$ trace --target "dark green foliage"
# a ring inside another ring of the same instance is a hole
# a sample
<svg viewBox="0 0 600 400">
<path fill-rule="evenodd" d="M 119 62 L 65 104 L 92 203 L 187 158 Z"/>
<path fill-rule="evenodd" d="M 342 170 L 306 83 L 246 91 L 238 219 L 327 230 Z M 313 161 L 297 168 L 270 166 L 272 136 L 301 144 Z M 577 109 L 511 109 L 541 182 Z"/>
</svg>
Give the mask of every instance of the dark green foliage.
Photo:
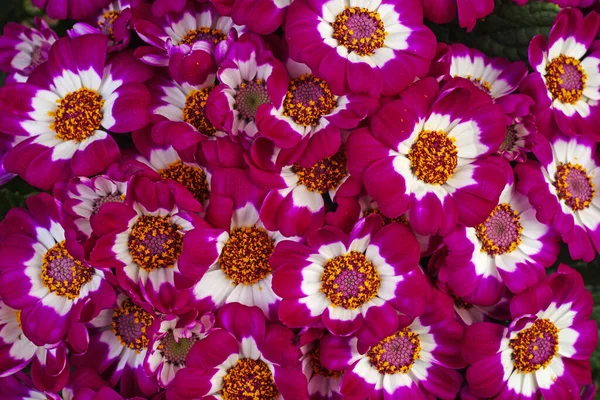
<svg viewBox="0 0 600 400">
<path fill-rule="evenodd" d="M 501 56 L 513 61 L 520 60 L 527 61 L 527 51 L 530 39 L 539 34 L 547 35 L 556 15 L 559 10 L 558 6 L 548 3 L 533 1 L 522 7 L 516 5 L 510 0 L 497 0 L 495 10 L 493 14 L 483 19 L 478 21 L 472 32 L 467 33 L 465 29 L 459 27 L 456 21 L 446 25 L 427 24 L 435 33 L 439 42 L 452 43 L 461 43 L 480 50 L 489 56 Z"/>
</svg>

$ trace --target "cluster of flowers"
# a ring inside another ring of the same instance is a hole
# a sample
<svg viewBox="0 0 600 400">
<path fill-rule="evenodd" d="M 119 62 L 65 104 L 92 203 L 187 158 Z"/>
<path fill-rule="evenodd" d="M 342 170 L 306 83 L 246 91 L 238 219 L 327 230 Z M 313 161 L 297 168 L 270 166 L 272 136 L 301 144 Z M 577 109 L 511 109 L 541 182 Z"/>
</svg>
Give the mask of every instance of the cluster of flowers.
<svg viewBox="0 0 600 400">
<path fill-rule="evenodd" d="M 27 198 L 27 209 L 12 209 L 0 224 L 0 388 L 3 398 L 102 399 L 140 398 L 253 400 L 358 399 L 592 398 L 590 358 L 597 342 L 597 326 L 590 318 L 593 302 L 579 274 L 564 264 L 547 277 L 546 269 L 556 263 L 561 241 L 567 244 L 572 259 L 592 260 L 600 249 L 600 162 L 595 151 L 600 138 L 600 88 L 599 15 L 570 8 L 560 11 L 548 38 L 534 37 L 529 48 L 531 74 L 525 63 L 493 58 L 459 44 L 442 45 L 424 24 L 424 16 L 438 23 L 457 17 L 468 27 L 494 7 L 490 1 L 456 1 L 416 0 L 167 0 L 33 0 L 52 17 L 79 21 L 61 39 L 40 19 L 34 28 L 9 23 L 0 39 L 0 68 L 11 74 L 0 92 L 0 129 L 6 180 L 15 174 L 45 192 Z"/>
</svg>

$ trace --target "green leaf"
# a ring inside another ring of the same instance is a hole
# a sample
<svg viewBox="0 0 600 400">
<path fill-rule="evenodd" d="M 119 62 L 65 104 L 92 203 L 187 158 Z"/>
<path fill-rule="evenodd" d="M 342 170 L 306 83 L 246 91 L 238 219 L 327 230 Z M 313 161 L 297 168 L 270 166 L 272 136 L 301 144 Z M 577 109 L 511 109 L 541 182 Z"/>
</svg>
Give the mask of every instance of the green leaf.
<svg viewBox="0 0 600 400">
<path fill-rule="evenodd" d="M 0 188 L 0 220 L 2 220 L 6 214 L 11 208 L 18 207 L 24 207 L 26 198 L 38 192 L 38 190 L 17 177 L 6 185 Z"/>
<path fill-rule="evenodd" d="M 547 36 L 554 20 L 560 9 L 556 4 L 541 2 L 530 2 L 522 7 L 515 4 L 510 0 L 497 0 L 494 12 L 487 17 L 478 21 L 472 32 L 468 33 L 455 22 L 445 25 L 429 25 L 436 35 L 439 41 L 447 43 L 461 43 L 479 50 L 492 57 L 501 56 L 513 61 L 520 60 L 527 61 L 528 44 L 534 36 L 541 34 Z"/>
</svg>

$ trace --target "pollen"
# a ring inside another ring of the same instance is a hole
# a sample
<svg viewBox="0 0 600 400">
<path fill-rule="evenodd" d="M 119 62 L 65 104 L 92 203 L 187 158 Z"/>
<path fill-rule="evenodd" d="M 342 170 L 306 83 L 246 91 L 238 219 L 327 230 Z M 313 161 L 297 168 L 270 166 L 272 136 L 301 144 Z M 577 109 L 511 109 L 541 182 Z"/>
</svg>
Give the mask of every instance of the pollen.
<svg viewBox="0 0 600 400">
<path fill-rule="evenodd" d="M 252 285 L 262 280 L 267 276 L 273 272 L 270 264 L 269 259 L 274 249 L 274 241 L 269 236 L 265 229 L 253 226 L 233 229 L 219 257 L 219 264 L 221 268 L 230 279 L 236 284 Z"/>
<path fill-rule="evenodd" d="M 85 88 L 81 88 L 74 92 L 69 93 L 62 99 L 58 101 L 58 108 L 54 111 L 48 114 L 55 119 L 49 127 L 56 133 L 56 137 L 65 141 L 71 140 L 78 143 L 93 135 L 96 130 L 100 129 L 103 116 L 102 109 L 104 104 L 104 100 L 96 91 Z"/>
<path fill-rule="evenodd" d="M 229 369 L 223 379 L 222 388 L 220 394 L 224 400 L 273 400 L 280 397 L 280 393 L 275 384 L 272 372 L 268 365 L 263 361 L 259 359 L 256 360 L 247 358 L 243 358 L 238 360 L 234 366 Z"/>
<path fill-rule="evenodd" d="M 289 117 L 296 123 L 303 126 L 317 126 L 322 116 L 327 115 L 332 112 L 337 105 L 337 97 L 333 95 L 327 82 L 310 74 L 305 74 L 290 81 L 287 93 L 283 103 L 284 115 Z"/>
<path fill-rule="evenodd" d="M 537 319 L 532 326 L 518 333 L 516 337 L 510 340 L 509 346 L 513 349 L 512 357 L 515 368 L 520 371 L 525 373 L 534 372 L 542 368 L 546 368 L 550 363 L 558 351 L 558 329 L 552 322 L 547 319 Z"/>
<path fill-rule="evenodd" d="M 147 348 L 149 342 L 148 335 L 148 330 L 154 319 L 152 315 L 141 307 L 133 303 L 131 299 L 126 299 L 121 306 L 113 311 L 112 322 L 112 331 L 122 345 L 136 351 L 138 353 Z"/>
<path fill-rule="evenodd" d="M 408 158 L 411 163 L 411 169 L 418 179 L 432 185 L 440 185 L 445 183 L 454 173 L 458 163 L 458 152 L 454 138 L 449 138 L 443 131 L 431 131 L 425 130 L 420 133 L 408 153 Z"/>
<path fill-rule="evenodd" d="M 578 60 L 570 56 L 562 54 L 553 59 L 550 63 L 546 65 L 546 85 L 551 94 L 553 99 L 557 99 L 563 103 L 570 104 L 575 104 L 582 99 L 586 83 L 587 77 L 583 68 Z"/>
<path fill-rule="evenodd" d="M 385 29 L 385 26 L 378 12 L 359 7 L 347 7 L 341 13 L 337 15 L 335 20 L 331 25 L 333 29 L 333 38 L 337 40 L 340 45 L 346 47 L 349 52 L 353 52 L 361 56 L 372 56 L 376 50 L 384 47 L 385 39 L 388 34 Z"/>
<path fill-rule="evenodd" d="M 420 358 L 420 351 L 421 349 L 419 335 L 407 328 L 405 328 L 385 338 L 375 346 L 370 349 L 366 354 L 370 361 L 371 365 L 384 374 L 389 374 L 408 373 L 416 360 Z"/>
<path fill-rule="evenodd" d="M 216 129 L 208 119 L 206 113 L 206 106 L 208 97 L 213 88 L 212 85 L 206 88 L 198 90 L 194 90 L 187 95 L 185 106 L 183 110 L 183 120 L 195 128 L 198 132 L 211 137 L 215 135 Z"/>
<path fill-rule="evenodd" d="M 47 287 L 49 291 L 59 296 L 73 300 L 79 297 L 82 286 L 91 281 L 93 274 L 93 269 L 82 262 L 73 258 L 66 249 L 65 242 L 63 241 L 56 244 L 51 248 L 47 250 L 43 257 L 41 277 L 43 284 Z"/>
<path fill-rule="evenodd" d="M 98 23 L 100 30 L 112 40 L 114 40 L 114 30 L 113 25 L 116 20 L 120 15 L 120 12 L 115 10 L 111 10 L 104 13 L 102 17 Z"/>
<path fill-rule="evenodd" d="M 180 160 L 171 164 L 165 168 L 159 171 L 160 175 L 165 179 L 171 179 L 185 186 L 198 202 L 203 203 L 209 198 L 210 194 L 209 187 L 204 170 L 198 166 L 188 165 Z"/>
<path fill-rule="evenodd" d="M 169 217 L 150 216 L 144 215 L 139 217 L 137 221 L 133 227 L 128 240 L 128 245 L 129 251 L 135 263 L 144 270 L 151 271 L 158 268 L 172 268 L 181 253 L 183 239 L 183 235 L 179 231 L 180 227 L 172 223 Z"/>
<path fill-rule="evenodd" d="M 585 168 L 578 164 L 566 163 L 560 163 L 557 168 L 554 185 L 556 189 L 558 197 L 573 210 L 582 210 L 590 206 L 592 200 L 596 193 L 595 186 Z"/>
<path fill-rule="evenodd" d="M 199 41 L 206 41 L 214 43 L 215 45 L 222 41 L 226 39 L 226 35 L 222 31 L 218 29 L 213 29 L 206 27 L 201 27 L 197 29 L 189 31 L 180 41 L 178 44 L 180 45 L 185 44 L 192 45 Z"/>
<path fill-rule="evenodd" d="M 507 203 L 497 205 L 484 222 L 475 227 L 477 237 L 481 244 L 481 251 L 493 256 L 512 252 L 518 247 L 521 242 L 521 233 L 523 229 L 518 213 Z"/>
<path fill-rule="evenodd" d="M 344 150 L 340 149 L 337 153 L 330 157 L 321 160 L 309 168 L 304 168 L 297 164 L 292 165 L 292 170 L 298 178 L 298 183 L 305 186 L 308 191 L 323 194 L 338 187 L 348 174 L 346 162 L 346 156 Z"/>
<path fill-rule="evenodd" d="M 338 306 L 348 309 L 356 309 L 375 297 L 377 294 L 381 283 L 379 275 L 373 264 L 366 258 L 364 254 L 356 251 L 352 251 L 344 255 L 336 257 L 327 261 L 324 267 L 324 272 L 321 278 L 321 289 L 330 301 L 333 306 Z"/>
</svg>

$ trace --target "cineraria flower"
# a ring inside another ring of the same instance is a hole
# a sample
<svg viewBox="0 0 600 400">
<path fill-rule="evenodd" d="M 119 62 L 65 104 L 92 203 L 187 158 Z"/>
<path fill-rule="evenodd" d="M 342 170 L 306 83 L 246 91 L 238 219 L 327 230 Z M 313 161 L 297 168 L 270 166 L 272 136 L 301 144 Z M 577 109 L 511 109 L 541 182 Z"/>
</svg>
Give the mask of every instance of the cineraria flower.
<svg viewBox="0 0 600 400">
<path fill-rule="evenodd" d="M 286 19 L 285 32 L 292 58 L 308 65 L 313 72 L 328 83 L 337 96 L 351 92 L 390 96 L 398 93 L 412 83 L 416 77 L 422 77 L 427 73 L 436 48 L 435 36 L 423 23 L 421 7 L 418 0 L 393 1 L 385 0 L 371 3 L 367 1 L 351 2 L 347 0 L 330 0 L 319 2 L 310 2 L 306 0 L 295 0 L 289 8 Z"/>
<path fill-rule="evenodd" d="M 315 326 L 322 322 L 329 331 L 336 335 L 349 335 L 365 327 L 364 332 L 374 328 L 382 320 L 395 315 L 397 309 L 409 315 L 417 315 L 422 312 L 428 287 L 424 276 L 418 267 L 419 255 L 419 246 L 410 229 L 401 224 L 391 224 L 381 228 L 381 218 L 372 216 L 359 220 L 349 235 L 336 228 L 324 227 L 309 235 L 305 244 L 288 241 L 282 242 L 275 250 L 271 259 L 274 268 L 273 289 L 282 299 L 279 309 L 279 317 L 286 326 L 293 328 Z"/>
<path fill-rule="evenodd" d="M 32 4 L 36 7 L 45 9 L 46 14 L 52 19 L 65 20 L 67 19 L 80 20 L 90 16 L 100 9 L 108 6 L 111 0 L 32 0 Z"/>
<path fill-rule="evenodd" d="M 65 243 L 65 233 L 60 215 L 60 205 L 49 194 L 41 193 L 27 199 L 28 210 L 17 208 L 12 208 L 0 224 L 0 267 L 0 294 L 4 303 L 14 309 L 19 310 L 22 329 L 27 338 L 38 346 L 58 344 L 65 338 L 71 324 L 78 321 L 85 307 L 94 315 L 114 302 L 114 293 L 110 285 L 104 278 L 104 273 L 88 265 L 83 259 L 83 250 L 73 241 Z"/>
<path fill-rule="evenodd" d="M 393 313 L 379 320 L 377 329 L 372 329 L 369 334 L 362 337 L 338 337 L 330 335 L 321 339 L 320 355 L 322 364 L 331 370 L 346 370 L 342 379 L 341 391 L 345 399 L 385 398 L 396 399 L 411 399 L 440 398 L 446 400 L 454 400 L 464 378 L 454 369 L 460 369 L 465 365 L 460 354 L 460 345 L 465 328 L 453 318 L 451 299 L 439 291 L 434 291 L 424 314 L 413 319 Z"/>
<path fill-rule="evenodd" d="M 320 143 L 313 147 L 327 146 L 321 152 L 322 156 L 329 156 L 334 153 L 340 140 L 340 129 L 350 129 L 356 127 L 360 121 L 376 110 L 379 105 L 376 98 L 363 95 L 350 94 L 342 96 L 334 95 L 330 87 L 329 81 L 316 77 L 306 65 L 298 63 L 290 59 L 286 64 L 290 78 L 286 92 L 277 93 L 280 97 L 275 97 L 273 92 L 272 104 L 263 106 L 257 109 L 256 118 L 258 130 L 263 135 L 274 141 L 277 146 L 283 148 L 289 148 L 297 146 L 302 140 L 307 140 L 316 135 L 320 136 Z"/>
<path fill-rule="evenodd" d="M 214 310 L 227 303 L 237 302 L 249 306 L 257 306 L 271 319 L 276 319 L 278 306 L 280 299 L 272 290 L 272 269 L 270 258 L 273 252 L 281 241 L 286 239 L 280 232 L 266 230 L 260 218 L 255 204 L 248 202 L 243 207 L 233 210 L 229 227 L 210 229 L 202 228 L 189 232 L 184 241 L 184 245 L 194 249 L 194 254 L 190 253 L 182 264 L 182 268 L 192 264 L 195 269 L 182 269 L 183 273 L 189 273 L 201 277 L 193 289 L 193 296 L 198 304 L 196 308 L 203 310 Z M 225 209 L 220 206 L 216 209 Z"/>
<path fill-rule="evenodd" d="M 266 48 L 261 38 L 253 34 L 243 34 L 238 41 L 230 46 L 226 58 L 219 67 L 218 78 L 221 83 L 211 91 L 206 107 L 208 116 L 216 128 L 225 131 L 233 138 L 240 136 L 244 139 L 253 139 L 258 132 L 255 121 L 258 109 L 264 105 L 270 105 L 274 101 L 282 101 L 288 88 L 287 72 L 283 64 L 272 55 Z M 274 104 L 274 108 L 280 108 L 282 103 Z"/>
<path fill-rule="evenodd" d="M 535 118 L 531 112 L 534 104 L 533 100 L 527 96 L 523 95 L 511 95 L 512 99 L 517 100 L 509 107 L 507 103 L 501 104 L 507 116 L 511 119 L 506 128 L 506 135 L 504 140 L 499 147 L 496 153 L 508 161 L 525 162 L 527 159 L 527 153 L 531 152 L 536 141 L 536 138 L 539 133 Z"/>
<path fill-rule="evenodd" d="M 232 19 L 237 25 L 244 26 L 251 31 L 262 35 L 266 35 L 272 33 L 282 25 L 285 13 L 287 9 L 293 0 L 211 0 L 221 15 L 230 15 Z"/>
<path fill-rule="evenodd" d="M 511 62 L 501 57 L 491 58 L 477 50 L 469 48 L 461 44 L 452 44 L 450 47 L 450 68 L 449 75 L 452 77 L 459 77 L 467 79 L 474 83 L 477 87 L 503 106 L 505 102 L 511 103 L 511 97 L 507 97 L 516 90 L 522 80 L 528 73 L 527 65 L 523 61 Z"/>
<path fill-rule="evenodd" d="M 20 319 L 21 311 L 13 309 L 4 303 L 0 301 L 0 377 L 9 376 L 31 365 L 30 373 L 35 385 L 39 389 L 50 391 L 58 391 L 66 384 L 69 376 L 69 366 L 67 360 L 66 345 L 62 343 L 55 347 L 40 347 L 31 342 L 23 333 Z"/>
<path fill-rule="evenodd" d="M 131 37 L 131 29 L 130 22 L 133 16 L 133 10 L 141 5 L 144 0 L 113 0 L 108 6 L 100 11 L 94 20 L 95 26 L 84 22 L 77 22 L 67 33 L 71 38 L 88 34 L 101 33 L 107 36 L 109 40 L 108 52 L 119 51 L 128 47 Z"/>
<path fill-rule="evenodd" d="M 291 162 L 286 159 L 289 152 L 278 148 L 269 139 L 260 138 L 255 141 L 250 154 L 246 157 L 250 168 L 250 177 L 260 186 L 271 191 L 267 195 L 261 209 L 261 217 L 269 230 L 280 230 L 284 236 L 303 236 L 322 226 L 327 214 L 341 197 L 354 195 L 358 190 L 359 182 L 349 176 L 346 166 L 346 153 L 343 145 L 332 156 L 319 160 L 310 166 L 306 167 L 297 162 Z M 354 226 L 355 219 L 350 223 Z M 339 205 L 344 208 L 343 202 Z"/>
<path fill-rule="evenodd" d="M 125 203 L 105 203 L 91 219 L 91 226 L 97 239 L 90 254 L 90 261 L 99 268 L 115 268 L 118 281 L 121 287 L 137 299 L 143 299 L 162 312 L 171 312 L 185 305 L 189 296 L 187 291 L 175 289 L 175 280 L 181 280 L 182 286 L 189 287 L 193 284 L 181 275 L 178 259 L 187 249 L 183 248 L 183 237 L 196 226 L 207 224 L 194 213 L 202 209 L 191 195 L 184 191 L 175 191 L 170 182 L 154 182 L 142 173 L 130 179 Z"/>
<path fill-rule="evenodd" d="M 529 62 L 535 72 L 524 79 L 521 90 L 535 100 L 534 111 L 541 131 L 552 132 L 558 127 L 563 134 L 588 136 L 595 141 L 600 138 L 600 108 L 597 103 L 600 98 L 600 71 L 598 67 L 600 60 L 600 53 L 591 49 L 600 25 L 600 16 L 593 12 L 584 17 L 579 9 L 569 8 L 559 13 L 549 34 L 548 41 L 541 35 L 534 37 L 529 46 Z"/>
<path fill-rule="evenodd" d="M 187 359 L 187 368 L 179 370 L 171 386 L 167 396 L 174 399 L 206 398 L 275 400 L 283 399 L 308 400 L 306 385 L 306 379 L 298 368 L 300 352 L 292 343 L 293 333 L 287 328 L 281 325 L 266 322 L 262 312 L 257 308 L 234 303 L 223 306 L 217 315 L 216 328 L 205 338 L 197 342 L 191 350 Z"/>
<path fill-rule="evenodd" d="M 540 222 L 550 225 L 562 236 L 562 240 L 568 244 L 570 254 L 573 259 L 582 259 L 589 263 L 600 249 L 600 198 L 597 193 L 600 182 L 600 174 L 597 168 L 600 164 L 596 152 L 596 144 L 582 138 L 573 138 L 567 139 L 557 135 L 552 139 L 550 147 L 546 142 L 543 148 L 541 143 L 535 154 L 541 163 L 530 161 L 516 166 L 515 170 L 519 178 L 518 189 L 528 197 L 537 211 L 536 216 Z"/>
<path fill-rule="evenodd" d="M 505 135 L 504 116 L 500 107 L 494 104 L 489 96 L 464 79 L 456 78 L 439 91 L 437 81 L 432 78 L 426 78 L 417 82 L 401 94 L 401 99 L 386 103 L 371 120 L 371 129 L 363 128 L 353 131 L 348 140 L 348 157 L 350 174 L 361 176 L 367 192 L 376 201 L 382 214 L 391 218 L 398 217 L 407 211 L 412 229 L 422 235 L 447 234 L 460 222 L 472 227 L 484 221 L 495 206 L 506 181 L 505 172 L 510 165 L 498 157 L 487 157 L 497 150 Z"/>
<path fill-rule="evenodd" d="M 82 367 L 80 366 L 71 373 L 67 386 L 61 392 L 62 400 L 71 400 L 83 398 L 122 400 L 126 400 L 111 388 L 110 384 L 100 377 L 96 370 L 89 367 Z M 143 398 L 137 397 L 129 400 L 142 400 Z"/>
<path fill-rule="evenodd" d="M 360 217 L 364 217 L 374 214 L 380 215 L 384 226 L 393 223 L 402 223 L 410 228 L 410 223 L 408 213 L 405 213 L 398 217 L 394 218 L 390 218 L 382 214 L 377 205 L 377 202 L 372 199 L 369 195 L 364 194 L 359 197 L 360 211 Z M 426 236 L 413 232 L 419 244 L 422 257 L 427 256 L 434 252 L 442 242 L 442 238 L 438 236 Z"/>
<path fill-rule="evenodd" d="M 49 28 L 47 24 L 43 19 L 36 17 L 34 20 L 35 28 L 30 28 L 23 25 L 11 22 L 7 23 L 4 28 L 3 34 L 0 38 L 0 71 L 11 74 L 6 81 L 25 82 L 35 68 L 47 60 L 50 47 L 58 38 L 55 32 Z"/>
<path fill-rule="evenodd" d="M 322 329 L 309 328 L 300 335 L 300 347 L 302 354 L 301 360 L 302 366 L 302 370 L 308 381 L 308 389 L 310 400 L 337 400 L 343 398 L 340 391 L 340 386 L 344 370 L 332 371 L 324 367 L 321 363 L 320 358 L 320 341 L 324 335 Z"/>
<path fill-rule="evenodd" d="M 151 46 L 142 46 L 137 48 L 135 53 L 144 63 L 154 66 L 168 66 L 171 53 L 177 48 L 184 46 L 189 50 L 193 50 L 196 43 L 202 41 L 207 42 L 218 49 L 221 48 L 230 31 L 242 29 L 234 25 L 230 17 L 218 15 L 211 3 L 199 4 L 192 0 L 188 0 L 182 12 L 169 12 L 162 18 L 155 21 L 147 20 L 138 20 L 135 24 L 135 29 L 141 39 Z"/>
<path fill-rule="evenodd" d="M 159 329 L 154 335 L 146 355 L 145 365 L 146 371 L 149 376 L 156 375 L 160 386 L 166 388 L 173 379 L 178 370 L 186 367 L 186 358 L 193 345 L 199 340 L 203 339 L 211 329 L 214 323 L 214 316 L 210 313 L 200 316 L 197 320 L 197 311 L 193 310 L 181 316 L 168 315 L 162 318 Z"/>
<path fill-rule="evenodd" d="M 43 392 L 34 388 L 30 378 L 24 372 L 18 372 L 16 374 L 0 378 L 0 391 L 4 400 L 21 400 L 25 399 L 32 400 L 61 400 L 60 395 L 50 392 Z"/>
<path fill-rule="evenodd" d="M 92 178 L 82 177 L 75 177 L 70 180 L 64 189 L 64 193 L 60 193 L 63 201 L 63 209 L 77 232 L 78 239 L 85 241 L 92 235 L 92 229 L 90 223 L 90 219 L 92 215 L 96 215 L 103 204 L 114 202 L 120 203 L 124 201 L 127 187 L 127 180 L 124 175 L 120 172 L 118 166 L 114 165 L 109 168 L 105 175 L 99 175 Z M 60 194 L 56 192 L 55 196 Z"/>
<path fill-rule="evenodd" d="M 458 18 L 460 26 L 467 29 L 470 32 L 474 27 L 477 20 L 485 17 L 493 12 L 494 4 L 494 0 L 421 0 L 423 7 L 423 11 L 425 18 L 437 24 L 443 24 L 451 22 L 456 16 L 458 11 Z"/>
<path fill-rule="evenodd" d="M 5 134 L 28 136 L 10 151 L 6 159 L 6 169 L 17 173 L 29 183 L 43 189 L 50 189 L 55 182 L 65 181 L 71 176 L 90 176 L 102 172 L 107 166 L 118 161 L 120 153 L 117 144 L 107 131 L 123 133 L 145 126 L 148 121 L 149 92 L 142 83 L 150 77 L 152 72 L 128 53 L 120 53 L 106 61 L 107 39 L 105 35 L 87 35 L 72 39 L 62 38 L 53 45 L 50 51 L 49 61 L 38 67 L 27 83 L 17 83 L 6 85 L 0 89 L 0 123 Z"/>
<path fill-rule="evenodd" d="M 88 350 L 82 355 L 73 355 L 72 360 L 76 371 L 82 367 L 92 367 L 100 373 L 105 374 L 111 386 L 119 385 L 119 393 L 127 398 L 135 396 L 145 396 L 150 397 L 156 394 L 159 389 L 154 376 L 148 377 L 144 370 L 144 362 L 150 341 L 159 326 L 155 321 L 155 316 L 147 306 L 142 306 L 123 294 L 118 294 L 115 308 L 104 310 L 88 324 L 90 333 Z"/>
<path fill-rule="evenodd" d="M 511 302 L 512 323 L 507 327 L 490 323 L 478 323 L 467 328 L 463 346 L 463 357 L 471 364 L 466 375 L 470 391 L 480 398 L 528 398 L 563 399 L 578 398 L 582 385 L 591 383 L 591 372 L 589 360 L 598 342 L 598 330 L 596 322 L 589 320 L 593 306 L 592 296 L 585 289 L 581 275 L 562 263 L 557 272 L 539 284 L 514 297 Z"/>
<path fill-rule="evenodd" d="M 186 124 L 179 124 L 164 121 L 133 133 L 133 141 L 140 154 L 134 159 L 143 164 L 156 173 L 163 179 L 169 179 L 179 184 L 183 190 L 187 190 L 202 207 L 207 205 L 210 197 L 211 179 L 212 175 L 207 168 L 200 165 L 196 162 L 194 152 L 177 151 L 174 147 L 178 141 L 186 141 Z"/>
<path fill-rule="evenodd" d="M 559 249 L 559 238 L 550 226 L 540 223 L 536 218 L 536 210 L 530 203 L 527 197 L 517 192 L 513 177 L 509 177 L 508 183 L 501 195 L 498 204 L 489 215 L 484 222 L 474 227 L 459 226 L 443 239 L 448 249 L 445 265 L 440 272 L 447 274 L 447 281 L 452 294 L 461 298 L 466 302 L 484 306 L 492 306 L 502 298 L 506 287 L 514 293 L 518 293 L 542 280 L 546 275 L 545 268 L 549 267 L 557 260 Z"/>
</svg>

